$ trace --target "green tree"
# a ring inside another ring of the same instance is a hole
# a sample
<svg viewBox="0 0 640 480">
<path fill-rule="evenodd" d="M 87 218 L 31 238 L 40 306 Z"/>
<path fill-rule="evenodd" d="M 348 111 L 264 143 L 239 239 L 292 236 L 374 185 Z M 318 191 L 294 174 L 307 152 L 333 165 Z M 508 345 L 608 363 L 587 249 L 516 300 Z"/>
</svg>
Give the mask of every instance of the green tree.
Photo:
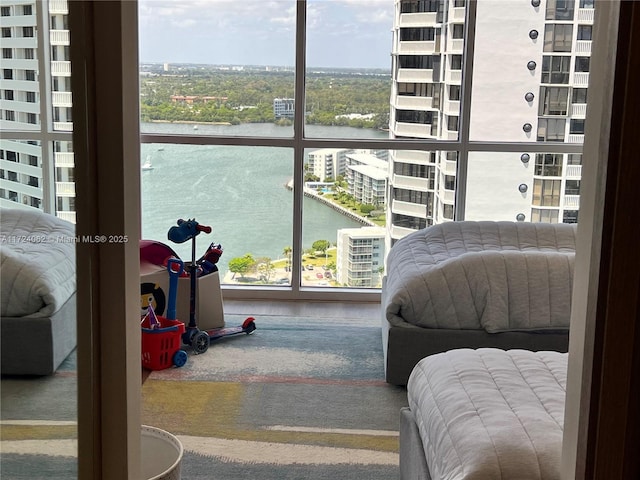
<svg viewBox="0 0 640 480">
<path fill-rule="evenodd" d="M 266 283 L 269 283 L 275 272 L 275 268 L 272 262 L 272 259 L 268 257 L 264 257 L 256 260 L 256 269 L 260 277 L 260 279 Z"/>
<path fill-rule="evenodd" d="M 256 262 L 251 254 L 246 254 L 242 257 L 237 257 L 233 258 L 229 261 L 228 268 L 233 274 L 232 278 L 235 278 L 236 273 L 240 274 L 240 278 L 244 278 L 244 275 L 254 267 Z"/>
<path fill-rule="evenodd" d="M 326 252 L 327 250 L 330 246 L 330 242 L 326 240 L 318 240 L 314 242 L 313 241 L 312 248 L 314 251 L 320 251 L 326 258 Z"/>
<path fill-rule="evenodd" d="M 360 210 L 362 214 L 367 215 L 374 211 L 376 207 L 374 205 L 368 204 L 363 204 L 360 206 Z"/>
</svg>

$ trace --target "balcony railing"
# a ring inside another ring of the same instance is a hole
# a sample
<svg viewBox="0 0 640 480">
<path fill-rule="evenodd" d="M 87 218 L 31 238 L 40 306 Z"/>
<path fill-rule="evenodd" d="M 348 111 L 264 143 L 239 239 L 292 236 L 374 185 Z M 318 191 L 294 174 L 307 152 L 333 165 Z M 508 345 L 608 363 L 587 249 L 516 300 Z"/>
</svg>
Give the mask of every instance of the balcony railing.
<svg viewBox="0 0 640 480">
<path fill-rule="evenodd" d="M 582 167 L 581 165 L 568 165 L 566 169 L 566 176 L 569 177 L 581 177 L 581 173 Z"/>
<path fill-rule="evenodd" d="M 75 182 L 55 182 L 56 188 L 56 195 L 63 197 L 75 197 Z"/>
<path fill-rule="evenodd" d="M 417 110 L 434 109 L 433 101 L 433 97 L 410 96 L 406 95 L 396 95 L 395 99 L 395 107 L 399 109 Z"/>
<path fill-rule="evenodd" d="M 396 122 L 394 132 L 399 136 L 406 137 L 429 138 L 436 138 L 436 133 L 432 133 L 432 124 L 424 124 L 408 123 Z"/>
<path fill-rule="evenodd" d="M 423 218 L 426 216 L 426 205 L 424 205 L 408 202 L 393 200 L 391 207 L 393 213 L 401 214 Z"/>
<path fill-rule="evenodd" d="M 417 27 L 432 26 L 436 25 L 437 21 L 437 12 L 419 12 L 417 13 L 404 13 L 400 14 L 399 27 L 403 28 L 406 27 Z"/>
<path fill-rule="evenodd" d="M 49 0 L 49 12 L 52 14 L 68 14 L 68 4 L 67 0 Z"/>
<path fill-rule="evenodd" d="M 424 55 L 434 54 L 437 50 L 436 41 L 400 41 L 397 49 L 396 54 Z"/>
<path fill-rule="evenodd" d="M 75 167 L 74 158 L 74 152 L 55 152 L 55 167 L 70 168 Z"/>
<path fill-rule="evenodd" d="M 455 84 L 460 84 L 462 79 L 462 71 L 460 70 L 448 70 L 446 73 L 445 77 L 445 81 L 446 83 Z"/>
<path fill-rule="evenodd" d="M 564 206 L 565 208 L 574 209 L 578 210 L 580 205 L 580 196 L 578 195 L 565 195 L 564 198 Z"/>
<path fill-rule="evenodd" d="M 593 41 L 587 40 L 578 40 L 576 43 L 576 53 L 583 54 L 591 54 L 592 42 Z"/>
<path fill-rule="evenodd" d="M 456 175 L 457 169 L 457 162 L 454 160 L 444 160 L 441 165 L 441 170 L 444 174 L 452 176 Z"/>
<path fill-rule="evenodd" d="M 464 21 L 465 19 L 465 7 L 452 7 L 450 10 L 450 19 L 452 18 L 453 20 L 458 21 Z"/>
<path fill-rule="evenodd" d="M 580 22 L 588 22 L 592 23 L 594 19 L 594 9 L 592 8 L 589 9 L 585 8 L 581 8 L 577 10 L 577 20 Z"/>
<path fill-rule="evenodd" d="M 52 92 L 52 102 L 54 107 L 72 107 L 72 92 Z"/>
<path fill-rule="evenodd" d="M 53 76 L 71 76 L 71 62 L 67 61 L 51 61 L 51 72 Z"/>
<path fill-rule="evenodd" d="M 441 188 L 438 193 L 440 200 L 444 203 L 453 205 L 454 204 L 455 196 L 455 192 L 451 190 L 446 190 Z"/>
<path fill-rule="evenodd" d="M 398 82 L 413 83 L 419 83 L 423 82 L 425 83 L 429 83 L 434 81 L 434 71 L 431 69 L 422 69 L 400 68 L 398 71 L 397 80 Z"/>
<path fill-rule="evenodd" d="M 584 134 L 570 134 L 569 133 L 567 142 L 570 143 L 583 144 L 584 142 Z"/>
<path fill-rule="evenodd" d="M 576 87 L 588 87 L 589 79 L 589 73 L 587 72 L 574 72 L 573 77 L 573 86 Z"/>
<path fill-rule="evenodd" d="M 393 175 L 393 186 L 397 188 L 409 189 L 411 190 L 424 191 L 428 189 L 429 179 L 399 175 Z"/>
<path fill-rule="evenodd" d="M 76 212 L 72 211 L 59 211 L 55 213 L 57 217 L 75 224 L 76 222 Z"/>
<path fill-rule="evenodd" d="M 584 118 L 586 115 L 586 104 L 573 104 L 571 107 L 571 117 L 574 118 Z"/>
<path fill-rule="evenodd" d="M 462 53 L 463 51 L 464 44 L 464 40 L 462 39 L 451 39 L 448 41 L 447 48 L 447 53 Z"/>
<path fill-rule="evenodd" d="M 66 46 L 70 45 L 70 35 L 68 30 L 50 30 L 50 42 L 53 47 L 55 45 Z"/>
</svg>

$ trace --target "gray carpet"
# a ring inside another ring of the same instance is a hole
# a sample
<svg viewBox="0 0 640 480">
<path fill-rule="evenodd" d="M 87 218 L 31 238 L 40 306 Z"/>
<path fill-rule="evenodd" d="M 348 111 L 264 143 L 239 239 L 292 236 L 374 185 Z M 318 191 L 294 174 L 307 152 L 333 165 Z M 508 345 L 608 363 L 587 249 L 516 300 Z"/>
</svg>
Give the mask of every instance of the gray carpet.
<svg viewBox="0 0 640 480">
<path fill-rule="evenodd" d="M 179 438 L 185 449 L 182 465 L 182 479 L 326 479 L 385 480 L 398 478 L 398 425 L 400 408 L 406 405 L 406 390 L 384 383 L 380 329 L 377 320 L 349 320 L 273 317 L 256 317 L 257 329 L 253 335 L 241 335 L 218 340 L 203 355 L 194 355 L 188 347 L 188 360 L 184 367 L 153 372 L 143 386 L 143 423 L 169 431 Z M 67 479 L 76 477 L 76 459 L 62 456 L 75 436 L 75 427 L 63 422 L 75 419 L 75 364 L 72 356 L 54 376 L 37 379 L 2 378 L 2 479 Z M 241 323 L 244 317 L 226 315 L 227 326 Z M 24 426 L 11 421 L 41 419 L 41 424 Z"/>
</svg>

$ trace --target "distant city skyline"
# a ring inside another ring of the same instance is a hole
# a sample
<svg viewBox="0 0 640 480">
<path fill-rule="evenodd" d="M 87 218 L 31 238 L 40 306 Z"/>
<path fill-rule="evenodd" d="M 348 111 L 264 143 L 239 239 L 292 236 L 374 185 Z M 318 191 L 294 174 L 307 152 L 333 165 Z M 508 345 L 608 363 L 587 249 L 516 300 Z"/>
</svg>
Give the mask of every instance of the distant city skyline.
<svg viewBox="0 0 640 480">
<path fill-rule="evenodd" d="M 293 66 L 295 58 L 295 26 L 296 0 L 139 0 L 140 63 L 187 63 L 225 65 Z M 309 0 L 307 15 L 307 67 L 358 68 L 390 68 L 391 38 L 394 7 L 394 0 Z"/>
</svg>

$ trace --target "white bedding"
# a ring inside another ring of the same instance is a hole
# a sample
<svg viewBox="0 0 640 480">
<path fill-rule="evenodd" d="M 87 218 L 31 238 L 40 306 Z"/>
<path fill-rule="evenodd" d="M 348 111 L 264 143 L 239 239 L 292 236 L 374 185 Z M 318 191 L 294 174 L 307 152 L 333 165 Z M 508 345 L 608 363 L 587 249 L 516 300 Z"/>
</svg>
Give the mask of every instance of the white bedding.
<svg viewBox="0 0 640 480">
<path fill-rule="evenodd" d="M 75 228 L 73 224 L 35 209 L 13 209 L 1 208 L 0 213 L 0 269 L 1 273 L 0 290 L 1 317 L 48 316 L 56 312 L 76 292 L 75 245 Z"/>
<path fill-rule="evenodd" d="M 569 325 L 575 252 L 575 225 L 514 222 L 470 222 L 449 222 L 411 233 L 396 243 L 390 251 L 387 260 L 385 295 L 387 303 L 384 307 L 387 320 L 392 325 L 401 325 L 405 322 L 425 328 L 482 329 L 489 332 L 543 330 L 567 330 Z"/>
<path fill-rule="evenodd" d="M 567 354 L 552 352 L 533 352 L 522 350 L 472 349 L 459 349 L 424 358 L 414 369 L 407 385 L 409 407 L 415 416 L 432 480 L 466 480 L 493 479 L 546 480 L 559 479 L 566 383 Z"/>
</svg>

